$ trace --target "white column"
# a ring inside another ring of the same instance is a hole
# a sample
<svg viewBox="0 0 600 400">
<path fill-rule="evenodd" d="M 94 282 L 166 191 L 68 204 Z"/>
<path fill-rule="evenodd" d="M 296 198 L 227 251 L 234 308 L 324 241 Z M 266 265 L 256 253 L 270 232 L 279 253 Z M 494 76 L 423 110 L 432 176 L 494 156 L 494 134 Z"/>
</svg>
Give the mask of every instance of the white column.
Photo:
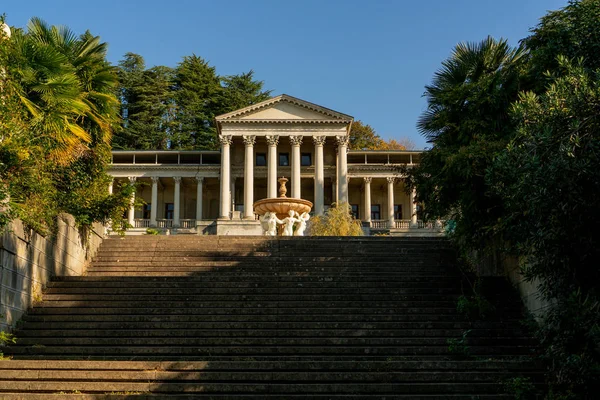
<svg viewBox="0 0 600 400">
<path fill-rule="evenodd" d="M 256 141 L 256 136 L 252 135 L 244 135 L 243 139 L 245 146 L 245 157 L 244 180 L 244 214 L 243 219 L 254 220 L 254 213 L 253 209 L 254 197 L 254 175 L 253 171 L 254 163 L 254 149 L 253 147 Z"/>
<path fill-rule="evenodd" d="M 111 178 L 110 183 L 109 181 L 108 192 L 109 194 L 113 194 L 113 189 L 114 179 Z"/>
<path fill-rule="evenodd" d="M 332 190 L 333 202 L 337 204 L 338 200 L 337 195 L 338 197 L 337 184 L 336 182 L 338 180 L 334 181 L 332 181 Z"/>
<path fill-rule="evenodd" d="M 417 196 L 415 187 L 413 189 L 410 194 L 410 198 L 411 216 L 411 226 L 416 227 L 417 227 L 418 222 L 417 221 L 417 209 L 416 196 Z"/>
<path fill-rule="evenodd" d="M 313 139 L 315 146 L 315 172 L 314 189 L 315 211 L 315 215 L 323 215 L 324 211 L 324 168 L 323 147 L 326 141 L 326 136 L 315 136 Z"/>
<path fill-rule="evenodd" d="M 267 192 L 267 198 L 274 198 L 278 197 L 277 193 L 278 189 L 277 182 L 277 167 L 278 161 L 277 152 L 277 148 L 279 136 L 265 136 L 268 143 L 268 169 Z"/>
<path fill-rule="evenodd" d="M 235 211 L 236 201 L 235 193 L 236 181 L 237 178 L 236 177 L 232 177 L 231 180 L 230 195 L 231 203 L 230 205 L 231 209 L 230 209 L 232 217 L 233 217 L 233 212 Z"/>
<path fill-rule="evenodd" d="M 160 178 L 155 176 L 151 177 L 152 181 L 152 185 L 150 211 L 150 226 L 154 227 L 157 226 L 157 221 L 158 199 L 158 186 Z"/>
<path fill-rule="evenodd" d="M 197 221 L 202 220 L 203 216 L 202 214 L 203 208 L 203 187 L 204 177 L 198 177 L 197 175 L 196 179 L 197 183 L 197 192 L 196 213 L 196 219 Z"/>
<path fill-rule="evenodd" d="M 388 214 L 389 228 L 395 228 L 394 217 L 394 184 L 395 178 L 393 177 L 387 177 L 388 187 Z"/>
<path fill-rule="evenodd" d="M 348 136 L 337 136 L 336 139 L 338 143 L 339 176 L 338 177 L 338 201 L 341 203 L 348 203 L 348 190 L 347 167 L 347 154 L 349 138 Z"/>
<path fill-rule="evenodd" d="M 364 177 L 364 192 L 365 216 L 364 221 L 371 223 L 371 186 L 372 178 L 370 177 Z"/>
<path fill-rule="evenodd" d="M 220 136 L 219 139 L 221 143 L 221 160 L 220 183 L 220 212 L 219 219 L 230 219 L 230 209 L 231 205 L 230 190 L 230 146 L 232 142 L 232 136 Z"/>
<path fill-rule="evenodd" d="M 302 143 L 302 136 L 289 136 L 290 142 L 292 147 L 291 162 L 292 166 L 291 173 L 292 186 L 291 187 L 291 198 L 301 198 L 301 179 L 300 172 L 301 174 L 300 161 L 300 146 Z"/>
<path fill-rule="evenodd" d="M 173 227 L 180 227 L 180 213 L 181 191 L 181 177 L 173 177 L 174 183 L 174 202 L 173 223 Z"/>
<path fill-rule="evenodd" d="M 128 223 L 133 227 L 134 227 L 135 211 L 134 205 L 135 201 L 135 195 L 136 197 L 135 190 L 131 195 L 130 203 L 130 207 L 128 211 Z M 129 177 L 130 185 L 134 185 L 136 181 L 136 177 Z"/>
</svg>

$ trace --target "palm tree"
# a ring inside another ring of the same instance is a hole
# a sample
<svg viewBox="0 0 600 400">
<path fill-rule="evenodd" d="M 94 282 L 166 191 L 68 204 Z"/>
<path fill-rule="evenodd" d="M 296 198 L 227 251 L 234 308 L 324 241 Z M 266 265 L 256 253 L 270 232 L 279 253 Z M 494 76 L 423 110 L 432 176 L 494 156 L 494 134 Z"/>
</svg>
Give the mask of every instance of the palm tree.
<svg viewBox="0 0 600 400">
<path fill-rule="evenodd" d="M 30 114 L 29 126 L 36 137 L 33 144 L 41 146 L 47 149 L 52 158 L 64 164 L 69 162 L 88 149 L 90 145 L 102 142 L 109 144 L 113 125 L 117 122 L 116 100 L 113 89 L 117 82 L 116 74 L 105 60 L 107 46 L 88 32 L 78 37 L 65 27 L 49 26 L 40 19 L 34 18 L 28 24 L 26 33 L 18 30 L 11 40 L 14 51 L 9 70 L 19 87 L 19 98 Z"/>
<path fill-rule="evenodd" d="M 490 36 L 478 43 L 461 43 L 456 46 L 449 59 L 442 63 L 442 68 L 436 72 L 431 85 L 426 86 L 425 96 L 428 103 L 427 109 L 418 120 L 417 129 L 432 143 L 442 140 L 449 140 L 467 144 L 475 135 L 499 133 L 504 130 L 508 121 L 508 111 L 510 103 L 514 101 L 520 88 L 523 64 L 527 54 L 523 47 L 511 48 L 505 40 L 496 40 Z"/>
<path fill-rule="evenodd" d="M 426 218 L 439 219 L 449 218 L 455 220 L 459 238 L 462 231 L 471 243 L 485 241 L 491 228 L 501 213 L 502 203 L 491 195 L 485 179 L 486 171 L 491 164 L 495 154 L 504 149 L 515 131 L 510 115 L 511 104 L 517 99 L 523 80 L 523 72 L 527 54 L 522 48 L 511 48 L 505 40 L 496 40 L 489 37 L 478 43 L 465 43 L 457 45 L 448 59 L 442 63 L 442 68 L 435 73 L 432 84 L 426 86 L 425 95 L 428 105 L 418 120 L 417 128 L 433 146 L 431 151 L 425 153 L 413 174 L 419 197 L 427 206 L 425 210 Z"/>
</svg>

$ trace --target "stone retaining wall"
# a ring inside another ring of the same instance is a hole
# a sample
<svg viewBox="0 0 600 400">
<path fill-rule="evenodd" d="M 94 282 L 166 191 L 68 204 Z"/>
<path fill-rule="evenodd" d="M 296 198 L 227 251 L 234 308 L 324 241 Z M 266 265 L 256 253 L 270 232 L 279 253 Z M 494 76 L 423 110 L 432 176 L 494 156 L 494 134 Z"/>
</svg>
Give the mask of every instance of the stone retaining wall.
<svg viewBox="0 0 600 400">
<path fill-rule="evenodd" d="M 477 266 L 479 276 L 507 276 L 511 283 L 515 286 L 519 293 L 524 305 L 529 312 L 537 319 L 541 318 L 551 303 L 541 298 L 539 290 L 539 283 L 526 281 L 520 270 L 518 257 L 507 255 L 500 251 L 496 251 L 494 255 L 488 255 L 483 257 Z"/>
<path fill-rule="evenodd" d="M 84 274 L 88 264 L 96 252 L 103 239 L 104 228 L 100 223 L 94 224 L 88 236 L 75 226 L 74 218 L 66 213 L 59 216 L 57 235 L 50 237 L 45 237 L 26 229 L 20 220 L 12 221 L 0 236 L 0 315 L 5 316 L 0 321 L 0 330 L 7 330 L 14 325 L 33 303 L 41 299 L 42 290 L 52 276 L 76 276 Z"/>
</svg>

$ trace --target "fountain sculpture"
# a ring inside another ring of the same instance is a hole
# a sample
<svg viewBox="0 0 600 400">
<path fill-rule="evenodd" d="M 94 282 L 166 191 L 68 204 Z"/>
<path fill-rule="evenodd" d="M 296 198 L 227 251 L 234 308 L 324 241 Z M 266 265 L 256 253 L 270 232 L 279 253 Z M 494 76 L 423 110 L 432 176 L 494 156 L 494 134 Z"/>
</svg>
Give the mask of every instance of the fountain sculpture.
<svg viewBox="0 0 600 400">
<path fill-rule="evenodd" d="M 291 198 L 286 197 L 287 190 L 285 184 L 289 180 L 283 177 L 277 180 L 280 184 L 278 198 L 269 198 L 260 200 L 254 203 L 254 212 L 260 216 L 260 220 L 264 235 L 271 236 L 303 236 L 305 231 L 307 222 L 310 218 L 309 213 L 313 205 L 312 202 L 303 199 Z"/>
</svg>

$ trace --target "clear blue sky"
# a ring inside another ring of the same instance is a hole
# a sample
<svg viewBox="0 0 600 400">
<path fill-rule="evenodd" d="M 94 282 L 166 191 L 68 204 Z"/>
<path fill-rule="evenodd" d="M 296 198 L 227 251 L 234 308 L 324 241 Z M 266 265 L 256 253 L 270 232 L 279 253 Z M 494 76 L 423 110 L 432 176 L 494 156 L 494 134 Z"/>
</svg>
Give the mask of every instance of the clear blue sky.
<svg viewBox="0 0 600 400">
<path fill-rule="evenodd" d="M 416 120 L 426 105 L 422 95 L 434 72 L 449 55 L 453 46 L 462 41 L 480 41 L 488 35 L 506 38 L 515 46 L 547 11 L 564 7 L 568 0 L 425 0 L 421 1 L 383 0 L 282 0 L 210 1 L 106 0 L 102 1 L 42 0 L 6 0 L 0 7 L 0 13 L 6 13 L 9 25 L 24 27 L 30 17 L 37 16 L 52 24 L 66 25 L 79 34 L 88 29 L 109 43 L 109 59 L 116 64 L 127 51 L 144 55 L 147 65 L 175 66 L 183 56 L 194 53 L 208 60 L 222 76 L 252 70 L 274 94 L 286 93 L 351 115 L 371 125 L 384 139 L 410 137 L 420 149 L 427 145 L 415 128 Z"/>
</svg>

